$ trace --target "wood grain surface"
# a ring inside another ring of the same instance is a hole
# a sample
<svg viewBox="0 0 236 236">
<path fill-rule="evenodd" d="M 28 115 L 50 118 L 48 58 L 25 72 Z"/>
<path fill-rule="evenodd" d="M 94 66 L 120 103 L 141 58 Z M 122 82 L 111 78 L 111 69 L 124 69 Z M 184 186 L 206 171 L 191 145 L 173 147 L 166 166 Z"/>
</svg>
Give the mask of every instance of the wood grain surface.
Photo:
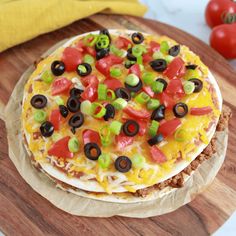
<svg viewBox="0 0 236 236">
<path fill-rule="evenodd" d="M 0 120 L 0 230 L 7 235 L 84 235 L 88 236 L 94 235 L 193 235 L 203 236 L 212 234 L 226 221 L 236 208 L 236 155 L 236 117 L 232 118 L 230 124 L 229 144 L 226 159 L 217 177 L 208 190 L 198 196 L 189 204 L 182 207 L 174 212 L 162 216 L 140 219 L 119 217 L 103 218 L 90 218 L 73 216 L 58 209 L 34 191 L 20 176 L 8 156 L 8 147 L 4 122 Z M 0 54 L 0 106 L 6 104 L 16 83 L 24 71 L 45 51 L 56 43 L 66 38 L 82 33 L 103 28 L 124 28 L 158 34 L 165 34 L 188 46 L 195 52 L 200 55 L 204 63 L 208 65 L 217 79 L 223 95 L 225 104 L 231 107 L 232 111 L 236 115 L 236 73 L 227 61 L 201 41 L 186 33 L 173 27 L 154 21 L 140 18 L 125 16 L 118 16 L 96 15 L 89 18 L 81 20 L 54 32 L 42 35 L 34 39 L 10 49 Z"/>
</svg>

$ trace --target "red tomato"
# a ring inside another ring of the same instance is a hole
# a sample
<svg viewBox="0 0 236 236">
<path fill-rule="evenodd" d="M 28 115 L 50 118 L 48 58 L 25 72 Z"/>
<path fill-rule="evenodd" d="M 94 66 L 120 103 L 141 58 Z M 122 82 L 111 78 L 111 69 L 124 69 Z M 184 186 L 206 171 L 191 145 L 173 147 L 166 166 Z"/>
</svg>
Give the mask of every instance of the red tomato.
<svg viewBox="0 0 236 236">
<path fill-rule="evenodd" d="M 118 150 L 122 150 L 127 146 L 132 144 L 134 140 L 134 137 L 130 137 L 125 135 L 121 133 L 122 134 L 120 134 L 115 137 L 117 145 Z"/>
<path fill-rule="evenodd" d="M 92 47 L 85 46 L 84 48 L 85 52 L 86 52 L 91 55 L 91 56 L 96 57 L 96 50 Z"/>
<path fill-rule="evenodd" d="M 133 108 L 129 106 L 128 106 L 124 108 L 123 111 L 125 113 L 131 117 L 133 118 L 142 119 L 147 119 L 151 117 L 151 116 L 150 112 L 145 109 L 136 110 Z"/>
<path fill-rule="evenodd" d="M 210 0 L 208 4 L 205 11 L 205 16 L 207 24 L 212 28 L 218 25 L 219 25 L 223 24 L 227 13 L 232 13 L 230 14 L 236 13 L 236 2 L 231 0 Z"/>
<path fill-rule="evenodd" d="M 106 84 L 108 89 L 115 90 L 115 89 L 123 87 L 123 85 L 121 81 L 117 79 L 113 78 L 108 78 L 104 80 L 103 83 Z"/>
<path fill-rule="evenodd" d="M 153 161 L 157 163 L 162 163 L 166 161 L 167 161 L 167 159 L 163 152 L 157 147 L 156 146 L 152 146 L 150 149 L 151 156 Z"/>
<path fill-rule="evenodd" d="M 88 129 L 87 129 L 85 130 L 84 130 L 82 134 L 83 138 L 84 145 L 91 142 L 93 143 L 100 144 L 100 137 L 98 132 Z"/>
<path fill-rule="evenodd" d="M 81 96 L 84 100 L 88 100 L 92 102 L 96 100 L 98 95 L 97 94 L 97 90 L 99 82 L 96 76 L 94 75 L 87 75 L 89 76 L 81 77 L 81 81 L 85 88 Z"/>
<path fill-rule="evenodd" d="M 175 101 L 171 96 L 164 92 L 163 91 L 160 95 L 160 98 L 161 104 L 165 104 L 163 105 L 168 109 L 172 109 L 173 107 L 176 103 Z"/>
<path fill-rule="evenodd" d="M 175 131 L 181 124 L 181 120 L 177 118 L 173 118 L 175 119 L 169 120 L 161 124 L 159 128 L 158 133 L 160 133 L 165 137 L 172 135 Z"/>
<path fill-rule="evenodd" d="M 180 98 L 184 96 L 185 95 L 182 83 L 180 79 L 173 79 L 172 81 L 171 79 L 165 91 L 166 93 L 170 95 L 174 98 Z"/>
<path fill-rule="evenodd" d="M 69 151 L 68 144 L 70 137 L 68 136 L 66 137 L 65 137 L 59 140 L 55 143 L 53 145 L 48 151 L 48 154 L 51 156 L 55 156 L 61 158 L 73 158 L 73 153 Z"/>
<path fill-rule="evenodd" d="M 50 115 L 49 120 L 53 125 L 54 127 L 54 130 L 59 130 L 60 128 L 60 122 L 62 117 L 60 112 L 59 109 L 55 109 L 54 111 L 53 109 Z"/>
<path fill-rule="evenodd" d="M 173 79 L 180 78 L 185 74 L 186 70 L 184 61 L 179 57 L 177 57 L 173 59 L 167 67 L 167 69 L 162 73 L 170 79 Z"/>
<path fill-rule="evenodd" d="M 112 55 L 109 55 L 97 61 L 95 65 L 96 69 L 101 73 L 106 76 L 108 76 L 110 73 L 110 67 L 114 65 L 119 64 L 123 62 L 123 58 L 121 58 L 111 54 Z"/>
<path fill-rule="evenodd" d="M 232 23 L 234 24 L 225 24 L 217 26 L 212 30 L 210 37 L 210 44 L 212 48 L 213 48 L 226 58 L 228 59 L 232 59 L 236 58 L 236 23 Z"/>
<path fill-rule="evenodd" d="M 133 64 L 135 65 L 132 65 L 129 69 L 128 73 L 131 74 L 131 73 L 137 75 L 140 79 L 141 73 L 140 66 L 137 64 Z"/>
<path fill-rule="evenodd" d="M 56 95 L 68 92 L 72 84 L 73 83 L 69 80 L 63 77 L 60 78 L 56 79 L 55 79 L 52 84 L 52 94 L 53 96 Z"/>
<path fill-rule="evenodd" d="M 209 106 L 205 106 L 207 107 L 195 108 L 191 108 L 190 110 L 190 114 L 192 115 L 199 116 L 208 114 L 212 112 L 213 111 L 211 107 Z"/>
<path fill-rule="evenodd" d="M 75 71 L 78 65 L 82 63 L 82 53 L 80 51 L 73 47 L 66 47 L 63 52 L 61 61 L 62 60 L 64 62 L 66 71 Z"/>
<path fill-rule="evenodd" d="M 159 50 L 160 48 L 160 44 L 154 41 L 151 41 L 149 45 L 148 53 L 153 54 L 154 52 Z"/>
<path fill-rule="evenodd" d="M 153 98 L 155 94 L 151 88 L 150 86 L 145 86 L 141 89 L 146 93 L 152 98 Z"/>
<path fill-rule="evenodd" d="M 146 54 L 143 54 L 143 63 L 148 63 L 153 60 L 152 56 L 148 53 L 144 53 Z"/>
<path fill-rule="evenodd" d="M 133 44 L 131 42 L 131 41 L 126 38 L 119 36 L 117 40 L 115 42 L 115 46 L 120 49 L 127 49 L 129 45 Z"/>
</svg>

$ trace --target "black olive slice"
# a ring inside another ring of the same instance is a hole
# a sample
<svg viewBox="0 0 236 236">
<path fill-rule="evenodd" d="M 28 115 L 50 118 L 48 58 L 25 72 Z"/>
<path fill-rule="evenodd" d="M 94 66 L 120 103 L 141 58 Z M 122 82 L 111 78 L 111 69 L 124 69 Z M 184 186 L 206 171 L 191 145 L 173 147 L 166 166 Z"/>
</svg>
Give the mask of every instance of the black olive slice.
<svg viewBox="0 0 236 236">
<path fill-rule="evenodd" d="M 126 83 L 125 82 L 125 86 L 129 91 L 133 92 L 137 92 L 141 90 L 143 85 L 142 81 L 140 79 L 139 82 L 136 86 L 131 86 Z"/>
<path fill-rule="evenodd" d="M 115 117 L 115 109 L 113 105 L 112 104 L 108 104 L 104 107 L 106 108 L 106 112 L 104 116 L 103 117 L 105 121 L 109 121 L 107 120 L 111 119 Z"/>
<path fill-rule="evenodd" d="M 201 91 L 203 87 L 203 85 L 202 81 L 196 78 L 192 78 L 192 79 L 187 80 L 190 81 L 194 83 L 195 87 L 193 92 L 196 93 Z"/>
<path fill-rule="evenodd" d="M 76 97 L 72 96 L 74 97 L 69 97 L 67 101 L 67 107 L 69 111 L 75 113 L 73 112 L 77 112 L 80 108 L 80 105 L 81 103 L 78 97 Z"/>
<path fill-rule="evenodd" d="M 131 36 L 131 38 L 134 44 L 140 44 L 144 41 L 144 37 L 143 34 L 139 33 L 141 32 L 135 32 L 137 33 L 133 33 Z"/>
<path fill-rule="evenodd" d="M 110 50 L 109 47 L 107 48 L 103 48 L 97 51 L 96 54 L 96 59 L 98 60 L 103 58 L 108 55 Z"/>
<path fill-rule="evenodd" d="M 127 90 L 129 89 L 124 88 L 120 87 L 122 88 L 117 88 L 115 91 L 116 97 L 118 98 L 122 98 L 127 101 L 130 101 L 131 99 L 131 95 L 129 91 Z"/>
<path fill-rule="evenodd" d="M 131 169 L 132 165 L 132 163 L 130 159 L 126 156 L 119 156 L 115 161 L 115 167 L 117 171 L 118 169 L 118 171 L 123 173 L 127 172 Z"/>
<path fill-rule="evenodd" d="M 78 75 L 82 76 L 86 76 L 90 74 L 92 72 L 92 68 L 90 64 L 86 63 L 82 63 L 78 65 L 76 70 Z"/>
<path fill-rule="evenodd" d="M 101 150 L 97 144 L 95 143 L 87 143 L 84 147 L 84 152 L 86 157 L 91 160 L 97 160 L 98 158 L 101 154 Z"/>
<path fill-rule="evenodd" d="M 150 146 L 152 146 L 161 142 L 165 139 L 164 138 L 162 134 L 158 134 L 154 136 L 147 141 Z"/>
<path fill-rule="evenodd" d="M 48 121 L 46 121 L 42 123 L 40 127 L 40 131 L 42 135 L 42 136 L 46 137 L 50 137 L 53 133 L 54 131 L 54 127 L 52 123 Z"/>
<path fill-rule="evenodd" d="M 167 87 L 168 84 L 167 81 L 161 78 L 159 78 L 155 80 L 163 84 L 164 85 L 163 90 L 164 91 Z"/>
<path fill-rule="evenodd" d="M 129 48 L 127 51 L 127 55 L 126 56 L 128 60 L 133 61 L 137 61 L 137 59 L 132 53 L 132 48 Z M 131 65 L 132 67 L 132 64 Z"/>
<path fill-rule="evenodd" d="M 72 127 L 77 128 L 81 127 L 84 122 L 84 117 L 82 113 L 80 112 L 75 113 L 72 117 L 71 115 L 71 118 L 69 120 L 69 125 Z"/>
<path fill-rule="evenodd" d="M 153 70 L 157 71 L 158 72 L 162 72 L 167 68 L 167 64 L 166 60 L 162 59 L 157 59 L 155 60 L 154 60 L 149 63 Z"/>
<path fill-rule="evenodd" d="M 190 64 L 185 66 L 187 70 L 188 69 L 195 70 L 198 66 L 194 64 Z"/>
<path fill-rule="evenodd" d="M 65 64 L 61 61 L 54 61 L 51 65 L 51 69 L 52 73 L 56 76 L 58 76 L 62 75 L 65 71 Z"/>
<path fill-rule="evenodd" d="M 59 105 L 59 110 L 61 115 L 65 118 L 66 118 L 69 112 L 66 106 L 62 105 Z"/>
<path fill-rule="evenodd" d="M 132 137 L 136 135 L 139 131 L 139 124 L 134 120 L 127 120 L 123 125 L 122 127 L 124 134 L 130 137 Z"/>
<path fill-rule="evenodd" d="M 188 106 L 184 103 L 180 102 L 176 104 L 175 105 L 173 108 L 173 112 L 176 117 L 181 118 L 185 116 L 188 112 Z"/>
<path fill-rule="evenodd" d="M 80 99 L 80 95 L 84 92 L 82 91 L 84 90 L 76 88 L 72 88 L 70 91 L 70 96 L 79 97 Z"/>
<path fill-rule="evenodd" d="M 176 45 L 172 47 L 171 47 L 168 52 L 169 54 L 170 55 L 174 57 L 175 57 L 179 54 L 180 50 L 180 45 Z"/>
<path fill-rule="evenodd" d="M 46 96 L 40 94 L 36 94 L 38 95 L 35 95 L 32 97 L 30 102 L 33 107 L 37 109 L 41 109 L 45 107 L 47 103 L 47 99 Z"/>
<path fill-rule="evenodd" d="M 158 107 L 153 111 L 151 116 L 151 120 L 154 120 L 159 121 L 165 118 L 165 106 L 163 105 L 161 105 Z"/>
</svg>

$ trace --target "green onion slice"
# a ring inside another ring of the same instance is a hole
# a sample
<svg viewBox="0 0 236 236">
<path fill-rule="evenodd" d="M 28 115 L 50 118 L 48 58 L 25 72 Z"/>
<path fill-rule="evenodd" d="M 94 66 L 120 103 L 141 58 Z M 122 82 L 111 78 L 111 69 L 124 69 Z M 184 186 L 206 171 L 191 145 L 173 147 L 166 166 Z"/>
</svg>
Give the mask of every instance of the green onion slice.
<svg viewBox="0 0 236 236">
<path fill-rule="evenodd" d="M 78 152 L 79 150 L 79 142 L 77 138 L 75 137 L 71 138 L 70 137 L 68 144 L 69 151 L 75 153 L 73 152 Z"/>
<path fill-rule="evenodd" d="M 132 54 L 136 57 L 140 57 L 142 54 L 146 52 L 146 50 L 145 46 L 141 45 L 136 45 L 134 46 L 133 46 L 132 50 Z"/>
<path fill-rule="evenodd" d="M 151 124 L 149 128 L 149 131 L 148 132 L 151 137 L 155 136 L 157 133 L 159 126 L 159 122 L 155 120 L 152 120 Z"/>
<path fill-rule="evenodd" d="M 132 166 L 134 166 L 134 167 L 139 169 L 144 167 L 145 162 L 146 162 L 145 158 L 141 155 L 139 154 L 137 154 L 133 156 L 132 159 Z"/>
<path fill-rule="evenodd" d="M 59 105 L 64 105 L 64 101 L 63 100 L 60 96 L 56 96 L 55 99 L 56 104 Z"/>
<path fill-rule="evenodd" d="M 126 84 L 130 85 L 131 86 L 135 86 L 139 83 L 139 79 L 137 75 L 135 74 L 129 74 L 125 79 Z"/>
<path fill-rule="evenodd" d="M 44 71 L 42 75 L 41 76 L 42 80 L 46 83 L 50 84 L 53 80 L 53 78 L 52 73 L 48 71 Z"/>
<path fill-rule="evenodd" d="M 182 129 L 178 129 L 178 131 L 177 129 L 174 135 L 175 140 L 179 142 L 183 142 L 187 140 L 188 140 L 188 134 L 186 130 Z"/>
<path fill-rule="evenodd" d="M 150 72 L 144 72 L 142 75 L 142 79 L 145 84 L 147 85 L 151 85 L 153 82 L 156 76 L 154 73 Z"/>
<path fill-rule="evenodd" d="M 103 153 L 98 157 L 98 163 L 101 168 L 104 169 L 108 168 L 111 162 L 111 158 L 110 158 L 109 154 Z"/>
<path fill-rule="evenodd" d="M 91 55 L 87 54 L 86 54 L 83 59 L 84 62 L 89 64 L 93 64 L 95 60 L 94 59 Z"/>
<path fill-rule="evenodd" d="M 186 81 L 186 83 L 185 81 L 183 86 L 185 94 L 189 94 L 193 93 L 193 92 L 195 88 L 195 84 L 194 83 L 190 81 Z"/>
<path fill-rule="evenodd" d="M 107 100 L 112 101 L 116 98 L 115 92 L 113 90 L 109 89 L 107 89 Z"/>
<path fill-rule="evenodd" d="M 139 93 L 135 98 L 135 101 L 141 104 L 145 104 L 150 100 L 150 96 L 144 92 Z"/>
<path fill-rule="evenodd" d="M 85 100 L 83 101 L 82 101 L 80 106 L 80 110 L 83 114 L 90 115 L 91 115 L 91 107 L 92 105 L 90 101 L 89 100 Z"/>
<path fill-rule="evenodd" d="M 122 98 L 116 98 L 118 99 L 114 100 L 112 104 L 115 108 L 115 109 L 120 110 L 124 109 L 127 105 L 127 101 Z"/>
<path fill-rule="evenodd" d="M 47 113 L 45 111 L 41 110 L 37 110 L 36 112 L 35 110 L 34 116 L 34 120 L 37 122 L 41 123 L 45 121 L 46 121 Z"/>
<path fill-rule="evenodd" d="M 99 84 L 98 87 L 98 100 L 106 100 L 107 96 L 107 85 L 103 84 Z"/>
<path fill-rule="evenodd" d="M 161 93 L 162 92 L 164 88 L 164 84 L 158 81 L 154 81 L 151 85 L 151 87 L 153 91 L 153 92 L 157 93 Z"/>
<path fill-rule="evenodd" d="M 102 145 L 104 146 L 108 146 L 112 142 L 111 135 L 110 127 L 108 125 L 104 125 L 100 130 L 99 133 Z"/>
<path fill-rule="evenodd" d="M 121 76 L 122 72 L 120 68 L 118 67 L 113 67 L 111 68 L 110 69 L 110 73 L 111 77 L 117 77 Z"/>
<path fill-rule="evenodd" d="M 96 118 L 101 118 L 105 115 L 106 111 L 106 109 L 102 104 L 95 102 L 91 104 L 91 112 L 92 116 L 94 116 Z"/>
<path fill-rule="evenodd" d="M 169 47 L 169 46 L 167 41 L 162 41 L 160 45 L 160 52 L 165 54 L 168 53 Z"/>
<path fill-rule="evenodd" d="M 83 40 L 84 45 L 92 47 L 93 46 L 94 46 L 98 38 L 98 35 L 89 34 L 85 36 Z"/>
<path fill-rule="evenodd" d="M 98 49 L 107 48 L 109 45 L 110 41 L 108 36 L 104 34 L 100 34 L 102 35 L 99 35 L 97 41 L 96 40 L 96 45 Z"/>
<path fill-rule="evenodd" d="M 118 135 L 120 132 L 122 127 L 122 123 L 118 121 L 112 121 L 110 124 L 110 130 L 113 134 Z"/>
<path fill-rule="evenodd" d="M 160 104 L 159 100 L 155 99 L 150 99 L 147 104 L 147 109 L 150 110 L 155 110 Z"/>
</svg>

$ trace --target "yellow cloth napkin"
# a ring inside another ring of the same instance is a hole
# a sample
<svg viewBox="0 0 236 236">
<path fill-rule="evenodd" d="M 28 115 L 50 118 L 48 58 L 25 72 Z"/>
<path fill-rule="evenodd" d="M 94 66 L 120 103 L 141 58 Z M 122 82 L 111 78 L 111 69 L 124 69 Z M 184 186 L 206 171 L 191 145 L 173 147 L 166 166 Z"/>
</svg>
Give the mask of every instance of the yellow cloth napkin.
<svg viewBox="0 0 236 236">
<path fill-rule="evenodd" d="M 0 52 L 15 45 L 26 41 L 44 33 L 49 32 L 69 24 L 77 20 L 99 12 L 103 12 L 109 14 L 124 14 L 141 16 L 146 12 L 146 7 L 138 2 L 138 0 L 0 0 Z"/>
</svg>

